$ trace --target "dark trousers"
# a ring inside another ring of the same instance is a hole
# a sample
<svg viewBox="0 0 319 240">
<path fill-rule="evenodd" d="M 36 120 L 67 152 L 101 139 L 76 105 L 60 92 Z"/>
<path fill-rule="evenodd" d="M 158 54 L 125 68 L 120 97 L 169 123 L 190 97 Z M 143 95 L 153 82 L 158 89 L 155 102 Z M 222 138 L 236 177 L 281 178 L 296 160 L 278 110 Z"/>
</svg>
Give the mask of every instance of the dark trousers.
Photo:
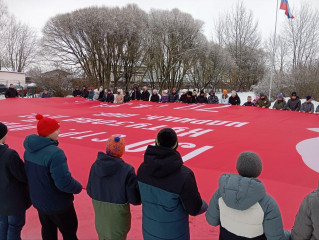
<svg viewBox="0 0 319 240">
<path fill-rule="evenodd" d="M 8 216 L 0 215 L 0 240 L 21 240 L 21 231 L 23 227 L 25 224 L 25 212 L 22 213 L 18 215 L 10 216 Z"/>
<path fill-rule="evenodd" d="M 43 212 L 38 210 L 39 218 L 42 226 L 42 230 L 41 231 L 43 240 L 58 240 L 58 237 L 57 230 L 58 228 L 62 235 L 64 240 L 76 240 L 78 239 L 76 235 L 77 230 L 78 226 L 78 222 L 77 217 L 73 204 L 71 206 L 63 210 L 58 212 L 50 213 Z"/>
</svg>

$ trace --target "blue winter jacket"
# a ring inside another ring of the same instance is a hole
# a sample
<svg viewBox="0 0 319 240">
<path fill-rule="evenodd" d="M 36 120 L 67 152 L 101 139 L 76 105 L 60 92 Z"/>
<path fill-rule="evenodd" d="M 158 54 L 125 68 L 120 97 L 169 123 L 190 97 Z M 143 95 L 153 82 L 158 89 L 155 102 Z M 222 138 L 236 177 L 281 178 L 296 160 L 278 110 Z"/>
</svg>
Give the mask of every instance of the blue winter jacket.
<svg viewBox="0 0 319 240">
<path fill-rule="evenodd" d="M 266 194 L 265 188 L 262 182 L 255 178 L 248 178 L 233 174 L 223 174 L 219 181 L 219 189 L 216 191 L 211 200 L 206 214 L 206 218 L 209 224 L 215 226 L 220 225 L 220 240 L 242 240 L 246 239 L 263 240 L 286 240 L 290 239 L 290 232 L 285 232 L 283 229 L 283 225 L 280 211 L 276 202 L 270 195 Z"/>
<path fill-rule="evenodd" d="M 26 137 L 24 143 L 25 151 L 24 155 L 25 163 L 25 167 L 30 189 L 31 201 L 35 208 L 44 212 L 54 212 L 63 210 L 73 203 L 74 198 L 73 195 L 81 192 L 82 188 L 81 184 L 72 177 L 69 171 L 65 154 L 58 146 L 58 142 L 45 137 L 43 137 L 36 135 L 31 135 Z"/>
<path fill-rule="evenodd" d="M 183 165 L 182 158 L 178 152 L 170 148 L 158 146 L 148 146 L 144 156 L 144 161 L 139 168 L 137 175 L 142 200 L 143 222 L 143 236 L 145 240 L 190 240 L 189 225 L 189 214 L 194 216 L 204 212 L 207 208 L 207 204 L 203 202 L 198 191 L 194 173 L 190 169 Z"/>
</svg>

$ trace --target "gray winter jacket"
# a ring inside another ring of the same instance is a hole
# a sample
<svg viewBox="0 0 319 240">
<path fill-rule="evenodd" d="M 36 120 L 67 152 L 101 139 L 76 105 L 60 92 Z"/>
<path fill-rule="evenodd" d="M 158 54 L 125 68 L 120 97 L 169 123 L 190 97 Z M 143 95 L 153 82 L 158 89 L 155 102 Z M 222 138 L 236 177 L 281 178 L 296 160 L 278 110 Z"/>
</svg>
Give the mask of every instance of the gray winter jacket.
<svg viewBox="0 0 319 240">
<path fill-rule="evenodd" d="M 297 111 L 299 111 L 301 107 L 301 102 L 298 96 L 296 99 L 289 99 L 287 104 L 288 110 Z"/>
<path fill-rule="evenodd" d="M 283 225 L 280 211 L 276 202 L 270 195 L 266 194 L 265 188 L 262 182 L 255 178 L 247 178 L 233 174 L 223 174 L 219 180 L 219 189 L 216 191 L 211 200 L 206 214 L 206 218 L 209 224 L 215 226 L 220 225 L 221 230 L 219 239 L 235 240 L 238 239 L 251 239 L 286 240 L 290 239 L 290 232 L 283 230 Z"/>
<path fill-rule="evenodd" d="M 211 96 L 213 95 L 209 95 L 208 100 L 208 104 L 218 104 L 219 102 L 219 100 L 217 96 L 215 95 Z"/>
<path fill-rule="evenodd" d="M 314 107 L 313 103 L 309 102 L 305 102 L 301 105 L 300 112 L 308 112 L 313 113 L 314 111 Z"/>
<path fill-rule="evenodd" d="M 306 196 L 301 205 L 295 220 L 295 223 L 293 228 L 291 238 L 292 236 L 292 240 L 319 240 L 319 186 L 318 189 L 315 191 Z"/>
</svg>

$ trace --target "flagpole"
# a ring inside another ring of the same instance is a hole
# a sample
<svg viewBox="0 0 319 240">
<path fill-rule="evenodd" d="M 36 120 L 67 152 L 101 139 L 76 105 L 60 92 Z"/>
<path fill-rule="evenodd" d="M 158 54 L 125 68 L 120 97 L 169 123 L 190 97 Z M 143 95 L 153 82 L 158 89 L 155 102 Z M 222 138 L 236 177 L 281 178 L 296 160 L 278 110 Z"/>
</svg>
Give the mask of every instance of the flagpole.
<svg viewBox="0 0 319 240">
<path fill-rule="evenodd" d="M 273 80 L 275 72 L 275 59 L 277 44 L 276 38 L 277 34 L 277 26 L 278 16 L 279 4 L 279 0 L 277 0 L 276 14 L 275 29 L 274 35 L 273 50 L 272 62 L 271 71 L 270 81 L 269 94 L 269 100 L 271 100 L 271 95 Z"/>
</svg>

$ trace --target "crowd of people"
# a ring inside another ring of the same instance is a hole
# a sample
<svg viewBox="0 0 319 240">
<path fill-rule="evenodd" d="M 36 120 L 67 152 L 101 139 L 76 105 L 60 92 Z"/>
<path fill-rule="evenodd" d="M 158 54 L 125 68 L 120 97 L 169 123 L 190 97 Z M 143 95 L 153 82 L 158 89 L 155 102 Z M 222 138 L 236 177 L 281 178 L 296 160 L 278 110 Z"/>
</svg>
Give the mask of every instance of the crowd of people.
<svg viewBox="0 0 319 240">
<path fill-rule="evenodd" d="M 223 90 L 221 97 L 219 99 L 213 90 L 210 91 L 208 95 L 203 90 L 198 93 L 198 89 L 190 91 L 183 89 L 181 95 L 179 95 L 176 88 L 173 88 L 170 93 L 168 90 L 163 90 L 161 96 L 155 88 L 151 95 L 146 86 L 142 87 L 142 91 L 135 85 L 131 93 L 127 92 L 123 93 L 123 89 L 119 89 L 118 88 L 116 98 L 110 88 L 106 92 L 102 87 L 98 90 L 94 90 L 94 88 L 87 89 L 84 85 L 81 92 L 77 86 L 73 92 L 73 97 L 82 97 L 91 100 L 97 100 L 110 103 L 125 103 L 134 100 L 147 101 L 159 103 L 171 103 L 178 102 L 192 104 L 221 104 L 232 105 L 253 106 L 263 108 L 271 108 L 271 103 L 267 96 L 262 92 L 254 99 L 250 96 L 247 97 L 247 101 L 242 104 L 242 102 L 236 91 L 232 91 L 230 97 L 227 90 Z M 277 98 L 273 107 L 273 109 L 294 111 L 319 114 L 319 106 L 315 109 L 312 100 L 313 100 L 312 96 L 306 96 L 306 102 L 302 103 L 296 92 L 292 92 L 290 99 L 286 102 L 282 93 L 278 94 Z"/>
<path fill-rule="evenodd" d="M 219 180 L 219 185 L 208 204 L 202 199 L 198 189 L 194 172 L 183 164 L 182 158 L 178 151 L 178 138 L 174 129 L 164 128 L 159 131 L 155 139 L 155 146 L 149 145 L 144 154 L 144 160 L 135 174 L 134 168 L 123 160 L 125 149 L 125 140 L 119 135 L 113 135 L 108 139 L 105 152 L 99 152 L 91 168 L 87 186 L 87 194 L 91 197 L 95 215 L 95 227 L 100 240 L 125 240 L 131 227 L 131 219 L 130 204 L 137 205 L 142 204 L 143 239 L 148 240 L 190 240 L 189 215 L 194 216 L 205 213 L 208 224 L 214 226 L 220 226 L 219 240 L 241 239 L 280 240 L 290 239 L 295 240 L 319 240 L 319 189 L 309 194 L 301 204 L 292 231 L 284 231 L 280 210 L 276 202 L 266 191 L 264 184 L 258 178 L 262 171 L 262 161 L 256 153 L 244 152 L 239 155 L 236 166 L 238 174 L 223 174 Z M 70 173 L 64 151 L 58 147 L 58 141 L 60 125 L 56 120 L 37 114 L 37 133 L 26 137 L 24 143 L 24 163 L 16 151 L 6 145 L 8 130 L 6 124 L 0 123 L 0 240 L 21 240 L 21 231 L 25 223 L 25 212 L 32 204 L 38 212 L 41 227 L 41 232 L 43 240 L 58 240 L 57 230 L 61 232 L 64 240 L 77 240 L 78 221 L 73 202 L 75 194 L 79 194 L 83 187 Z M 133 94 L 138 95 L 137 91 Z"/>
</svg>

